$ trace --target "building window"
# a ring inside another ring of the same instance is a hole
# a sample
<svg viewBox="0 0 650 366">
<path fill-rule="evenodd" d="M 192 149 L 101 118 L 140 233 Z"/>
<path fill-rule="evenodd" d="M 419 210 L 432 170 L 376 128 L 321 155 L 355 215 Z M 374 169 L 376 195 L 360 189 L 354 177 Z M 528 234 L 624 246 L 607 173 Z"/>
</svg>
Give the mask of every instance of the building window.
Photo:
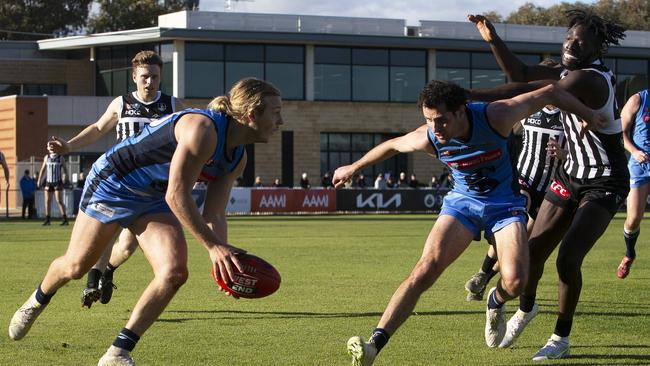
<svg viewBox="0 0 650 366">
<path fill-rule="evenodd" d="M 225 94 L 238 80 L 248 77 L 254 77 L 266 80 L 273 84 L 281 91 L 283 99 L 294 100 L 304 99 L 304 46 L 294 46 L 242 44 L 230 44 L 187 42 L 185 46 L 186 78 L 186 96 L 197 98 L 211 98 L 215 96 Z"/>
<path fill-rule="evenodd" d="M 605 65 L 615 74 L 617 83 L 616 90 L 617 101 L 620 109 L 632 95 L 644 89 L 648 89 L 648 59 L 606 58 L 604 61 Z"/>
<path fill-rule="evenodd" d="M 64 84 L 0 84 L 0 96 L 17 95 L 30 95 L 34 96 L 51 95 L 67 95 L 67 86 Z"/>
<path fill-rule="evenodd" d="M 314 82 L 315 88 L 314 95 L 316 100 L 365 101 L 379 101 L 412 102 L 417 100 L 419 92 L 426 82 L 426 52 L 422 50 L 378 49 L 331 47 L 315 47 L 314 56 Z"/>
<path fill-rule="evenodd" d="M 359 159 L 366 153 L 375 146 L 385 141 L 398 136 L 400 134 L 373 133 L 332 133 L 324 132 L 320 134 L 320 164 L 321 176 L 326 172 L 332 173 L 338 167 L 349 164 Z M 395 179 L 401 172 L 408 172 L 408 154 L 398 154 L 387 160 L 365 168 L 361 171 L 365 176 L 367 184 L 371 186 L 378 174 L 390 175 Z"/>
</svg>

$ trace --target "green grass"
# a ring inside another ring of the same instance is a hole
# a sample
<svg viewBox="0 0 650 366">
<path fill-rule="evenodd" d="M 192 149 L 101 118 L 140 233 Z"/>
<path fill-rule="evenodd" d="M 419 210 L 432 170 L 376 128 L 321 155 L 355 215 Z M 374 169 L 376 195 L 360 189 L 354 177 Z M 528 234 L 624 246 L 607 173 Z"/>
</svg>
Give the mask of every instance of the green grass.
<svg viewBox="0 0 650 366">
<path fill-rule="evenodd" d="M 211 278 L 207 252 L 190 238 L 190 278 L 160 318 L 143 337 L 132 355 L 139 365 L 349 365 L 344 343 L 352 335 L 368 336 L 376 324 L 391 295 L 419 257 L 424 240 L 434 220 L 427 215 L 369 216 L 291 217 L 235 217 L 230 219 L 229 235 L 232 243 L 266 259 L 276 266 L 283 276 L 282 286 L 277 293 L 265 299 L 235 301 L 219 292 Z M 116 272 L 117 289 L 110 305 L 95 304 L 90 310 L 81 309 L 79 297 L 84 282 L 76 281 L 61 289 L 25 339 L 15 343 L 6 336 L 6 326 L 14 311 L 29 295 L 41 279 L 52 259 L 64 252 L 69 237 L 70 227 L 42 227 L 39 222 L 4 221 L 0 225 L 0 317 L 5 328 L 0 339 L 0 365 L 94 365 L 125 323 L 138 296 L 153 275 L 141 251 Z M 475 242 L 420 300 L 414 314 L 393 337 L 378 359 L 375 365 L 524 365 L 552 333 L 555 320 L 557 289 L 553 254 L 539 288 L 540 315 L 534 320 L 512 350 L 487 349 L 483 341 L 484 303 L 465 301 L 464 282 L 480 267 L 487 245 Z M 624 251 L 621 217 L 617 217 L 587 258 L 583 267 L 583 290 L 571 339 L 573 358 L 557 363 L 563 365 L 650 365 L 650 253 L 646 244 L 650 227 L 644 223 L 638 251 L 639 258 L 629 278 L 621 281 L 615 277 L 615 270 Z M 516 310 L 516 303 L 510 303 L 508 314 Z"/>
</svg>

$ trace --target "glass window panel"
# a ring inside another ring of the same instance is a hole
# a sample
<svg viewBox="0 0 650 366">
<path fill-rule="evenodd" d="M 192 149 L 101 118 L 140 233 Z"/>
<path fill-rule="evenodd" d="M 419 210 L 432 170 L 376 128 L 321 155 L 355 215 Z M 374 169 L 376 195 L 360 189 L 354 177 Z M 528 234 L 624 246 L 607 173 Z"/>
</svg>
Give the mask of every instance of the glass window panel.
<svg viewBox="0 0 650 366">
<path fill-rule="evenodd" d="M 389 94 L 388 67 L 382 66 L 353 66 L 353 100 L 366 101 L 387 101 Z"/>
<path fill-rule="evenodd" d="M 604 58 L 604 60 L 603 60 L 605 64 L 612 72 L 616 73 L 616 60 L 612 58 Z"/>
<path fill-rule="evenodd" d="M 224 57 L 224 48 L 222 44 L 210 43 L 186 42 L 185 47 L 185 60 L 202 61 L 223 61 Z"/>
<path fill-rule="evenodd" d="M 112 88 L 112 72 L 100 72 L 96 88 L 96 94 L 99 96 L 108 96 Z"/>
<path fill-rule="evenodd" d="M 130 58 L 127 60 L 128 56 L 127 55 L 127 50 L 126 46 L 116 46 L 112 47 L 112 51 L 111 58 L 112 56 L 111 68 L 114 69 L 118 68 L 131 67 Z"/>
<path fill-rule="evenodd" d="M 43 93 L 40 89 L 38 84 L 27 84 L 23 85 L 23 94 L 26 95 L 40 95 Z"/>
<path fill-rule="evenodd" d="M 437 67 L 446 68 L 470 68 L 470 52 L 440 51 L 436 51 L 436 61 Z"/>
<path fill-rule="evenodd" d="M 240 62 L 226 62 L 226 86 L 225 90 L 229 90 L 235 83 L 241 79 L 251 77 L 259 78 L 260 79 L 264 79 L 264 71 L 262 63 Z"/>
<path fill-rule="evenodd" d="M 337 152 L 330 152 L 328 155 L 329 159 L 328 164 L 326 170 L 331 170 L 342 165 L 341 162 L 341 153 Z"/>
<path fill-rule="evenodd" d="M 349 151 L 350 147 L 350 134 L 344 133 L 340 134 L 338 133 L 329 133 L 329 151 Z"/>
<path fill-rule="evenodd" d="M 230 44 L 225 45 L 226 55 L 226 61 L 245 61 L 256 62 L 254 61 L 263 62 L 264 60 L 264 47 L 261 45 L 248 45 Z"/>
<path fill-rule="evenodd" d="M 629 59 L 617 58 L 617 72 L 623 72 L 626 74 L 639 74 L 643 75 L 647 74 L 648 70 L 648 61 L 639 59 Z"/>
<path fill-rule="evenodd" d="M 111 96 L 118 96 L 127 93 L 128 88 L 127 83 L 127 70 L 118 70 L 112 72 L 113 76 L 113 82 L 111 92 Z"/>
<path fill-rule="evenodd" d="M 373 139 L 371 134 L 352 134 L 351 137 L 352 144 L 351 147 L 352 151 L 369 151 L 373 146 Z"/>
<path fill-rule="evenodd" d="M 380 65 L 378 66 L 388 65 L 388 50 L 384 49 L 352 49 L 352 61 L 353 65 Z"/>
<path fill-rule="evenodd" d="M 132 71 L 129 75 L 129 78 L 127 84 L 127 88 L 128 92 L 132 92 L 137 90 L 137 86 L 135 82 L 133 82 L 132 77 Z"/>
<path fill-rule="evenodd" d="M 270 46 L 266 46 L 266 61 L 269 62 L 294 63 L 304 63 L 304 48 L 301 46 Z"/>
<path fill-rule="evenodd" d="M 304 99 L 304 80 L 303 64 L 287 63 L 266 63 L 266 79 L 277 87 L 281 92 L 283 99 L 292 100 L 300 100 Z"/>
<path fill-rule="evenodd" d="M 173 62 L 173 57 L 174 47 L 173 43 L 162 43 L 160 46 L 160 50 L 159 55 L 160 55 L 162 59 L 164 64 Z"/>
<path fill-rule="evenodd" d="M 320 165 L 321 175 L 327 170 L 329 166 L 328 161 L 328 153 L 326 152 L 321 152 L 320 155 Z"/>
<path fill-rule="evenodd" d="M 506 79 L 505 75 L 501 70 L 496 70 L 472 69 L 472 75 L 471 88 L 481 88 L 498 86 L 506 83 Z"/>
<path fill-rule="evenodd" d="M 418 96 L 420 91 L 426 83 L 426 70 L 422 67 L 398 67 L 392 66 L 390 69 L 391 77 L 390 84 L 390 88 L 391 101 L 404 102 L 408 102 L 417 101 Z"/>
<path fill-rule="evenodd" d="M 51 86 L 51 95 L 67 95 L 67 86 L 63 84 L 56 84 Z"/>
<path fill-rule="evenodd" d="M 390 64 L 393 66 L 417 66 L 426 67 L 426 51 L 422 50 L 390 50 Z"/>
<path fill-rule="evenodd" d="M 437 68 L 436 75 L 438 80 L 449 81 L 454 83 L 464 88 L 470 88 L 470 74 L 469 69 L 455 69 Z"/>
<path fill-rule="evenodd" d="M 173 95 L 173 62 L 164 62 L 163 65 L 162 73 L 161 77 L 160 90 L 165 93 L 169 95 Z"/>
<path fill-rule="evenodd" d="M 212 98 L 216 96 L 224 94 L 224 63 L 215 61 L 186 61 L 186 75 L 185 88 L 187 97 L 202 98 Z"/>
<path fill-rule="evenodd" d="M 472 68 L 491 69 L 500 69 L 500 68 L 494 56 L 490 53 L 472 53 Z"/>
<path fill-rule="evenodd" d="M 347 65 L 351 63 L 351 52 L 350 48 L 328 47 L 314 47 L 314 62 L 317 64 L 340 64 Z"/>
<path fill-rule="evenodd" d="M 328 134 L 324 133 L 321 133 L 320 136 L 320 150 L 322 151 L 326 151 L 328 148 Z"/>
<path fill-rule="evenodd" d="M 316 100 L 350 100 L 351 96 L 350 84 L 351 72 L 351 67 L 348 65 L 323 65 L 316 64 L 314 67 L 314 96 Z"/>
<path fill-rule="evenodd" d="M 539 64 L 542 60 L 542 59 L 541 55 L 537 54 L 521 54 L 517 53 L 515 54 L 524 64 L 529 65 L 535 65 Z"/>
<path fill-rule="evenodd" d="M 96 49 L 95 59 L 99 71 L 107 70 L 111 68 L 111 52 L 110 47 L 100 47 Z"/>
</svg>

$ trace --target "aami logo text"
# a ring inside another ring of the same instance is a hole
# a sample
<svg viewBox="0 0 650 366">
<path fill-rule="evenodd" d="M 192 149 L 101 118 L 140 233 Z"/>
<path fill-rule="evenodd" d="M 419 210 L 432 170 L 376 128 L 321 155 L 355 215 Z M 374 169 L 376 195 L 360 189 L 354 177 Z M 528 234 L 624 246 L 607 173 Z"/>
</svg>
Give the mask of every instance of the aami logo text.
<svg viewBox="0 0 650 366">
<path fill-rule="evenodd" d="M 318 207 L 327 208 L 329 205 L 329 197 L 326 195 L 311 194 L 307 194 L 304 198 L 302 205 L 303 208 L 308 207 Z"/>
<path fill-rule="evenodd" d="M 260 201 L 259 207 L 266 208 L 270 207 L 275 208 L 285 208 L 287 204 L 287 198 L 285 194 L 273 195 L 275 194 L 270 194 L 266 195 L 263 195 Z"/>
<path fill-rule="evenodd" d="M 552 183 L 551 184 L 551 191 L 552 191 L 558 196 L 565 200 L 567 200 L 570 196 L 570 194 L 568 190 L 560 183 L 556 180 L 554 179 Z"/>
<path fill-rule="evenodd" d="M 401 205 L 401 194 L 397 193 L 385 201 L 383 194 L 379 193 L 373 193 L 365 199 L 363 199 L 363 194 L 358 194 L 356 198 L 356 202 L 357 208 L 362 208 L 366 207 L 373 208 L 384 208 L 388 207 L 393 203 L 395 208 L 402 206 Z"/>
</svg>

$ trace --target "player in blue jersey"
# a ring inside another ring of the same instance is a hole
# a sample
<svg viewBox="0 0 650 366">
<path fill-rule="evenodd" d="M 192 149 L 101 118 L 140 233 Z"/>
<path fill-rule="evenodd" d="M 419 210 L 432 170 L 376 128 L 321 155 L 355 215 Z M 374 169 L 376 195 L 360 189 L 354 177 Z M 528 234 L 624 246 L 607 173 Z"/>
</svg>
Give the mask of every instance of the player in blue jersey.
<svg viewBox="0 0 650 366">
<path fill-rule="evenodd" d="M 422 255 L 412 271 L 395 292 L 368 342 L 357 336 L 350 338 L 347 345 L 354 365 L 372 365 L 377 354 L 412 312 L 421 294 L 429 288 L 449 265 L 466 249 L 473 240 L 478 240 L 482 231 L 494 237 L 502 274 L 500 281 L 489 293 L 486 314 L 485 337 L 488 346 L 497 347 L 505 333 L 504 303 L 520 294 L 528 277 L 528 257 L 525 200 L 520 194 L 514 160 L 511 154 L 509 135 L 514 124 L 549 103 L 572 110 L 597 124 L 600 118 L 568 93 L 550 85 L 516 97 L 491 103 L 467 103 L 467 91 L 452 83 L 431 80 L 420 93 L 418 104 L 427 122 L 408 134 L 387 141 L 375 147 L 354 163 L 336 169 L 332 183 L 338 188 L 342 187 L 364 168 L 389 158 L 398 153 L 425 152 L 438 159 L 450 168 L 454 181 L 453 189 L 444 199 L 442 210 L 425 243 Z"/>
<path fill-rule="evenodd" d="M 630 190 L 627 200 L 627 214 L 624 226 L 624 238 L 626 246 L 626 253 L 617 269 L 617 277 L 622 279 L 628 276 L 633 262 L 636 256 L 635 246 L 640 232 L 640 223 L 643 217 L 650 189 L 650 129 L 648 125 L 650 121 L 650 98 L 647 88 L 630 97 L 623 108 L 621 113 L 624 147 L 630 154 L 628 165 L 630 176 Z"/>
<path fill-rule="evenodd" d="M 109 133 L 116 132 L 118 142 L 136 134 L 147 124 L 156 119 L 161 118 L 185 107 L 179 100 L 172 96 L 163 93 L 159 90 L 163 65 L 163 59 L 153 51 L 145 50 L 137 53 L 131 61 L 132 67 L 132 78 L 137 90 L 116 98 L 111 102 L 104 113 L 95 123 L 90 125 L 68 141 L 55 137 L 48 144 L 48 148 L 59 154 L 64 154 L 78 150 L 97 141 Z M 113 283 L 113 275 L 117 268 L 127 260 L 137 249 L 138 243 L 131 231 L 124 229 L 111 249 L 107 250 L 88 273 L 86 287 L 82 292 L 81 299 L 82 306 L 90 308 L 93 302 L 99 299 L 102 304 L 106 304 L 110 301 L 113 291 L 116 287 Z"/>
<path fill-rule="evenodd" d="M 136 236 L 142 250 L 153 269 L 154 277 L 137 302 L 126 325 L 101 359 L 99 365 L 135 365 L 130 353 L 143 333 L 151 326 L 187 279 L 187 248 L 182 229 L 189 231 L 207 250 L 217 276 L 227 282 L 232 279 L 234 268 L 242 269 L 236 254 L 244 252 L 228 244 L 226 220 L 226 208 L 232 186 L 245 167 L 246 159 L 244 145 L 257 142 L 267 142 L 282 123 L 280 92 L 269 83 L 253 78 L 241 80 L 234 85 L 228 95 L 215 98 L 205 110 L 191 109 L 176 113 L 147 125 L 138 135 L 130 137 L 110 149 L 96 161 L 86 180 L 78 216 L 74 225 L 67 253 L 52 262 L 46 275 L 37 289 L 12 317 L 9 328 L 9 336 L 16 341 L 23 338 L 57 290 L 73 279 L 79 279 L 89 270 L 122 227 L 131 230 Z M 208 181 L 206 200 L 201 214 L 191 194 L 193 185 L 198 180 Z"/>
<path fill-rule="evenodd" d="M 622 140 L 622 128 L 615 94 L 616 80 L 612 72 L 604 64 L 603 57 L 611 45 L 618 45 L 625 36 L 625 29 L 588 11 L 574 9 L 566 12 L 568 27 L 561 49 L 561 66 L 526 65 L 511 52 L 487 19 L 479 15 L 470 15 L 469 20 L 475 24 L 482 37 L 489 45 L 498 63 L 511 81 L 522 82 L 553 80 L 555 85 L 583 101 L 585 105 L 597 111 L 605 119 L 602 125 L 590 130 L 585 129 L 580 118 L 559 106 L 569 153 L 562 167 L 558 169 L 539 210 L 535 224 L 529 238 L 530 258 L 530 276 L 520 299 L 519 309 L 524 316 L 512 317 L 508 323 L 507 336 L 500 347 L 510 347 L 535 315 L 537 288 L 544 271 L 545 263 L 558 246 L 556 265 L 558 276 L 558 311 L 554 331 L 544 346 L 531 359 L 536 361 L 570 357 L 570 335 L 583 284 L 581 269 L 584 259 L 605 231 L 629 191 L 629 175 Z M 484 93 L 478 100 L 494 100 L 502 98 L 497 94 Z"/>
</svg>

